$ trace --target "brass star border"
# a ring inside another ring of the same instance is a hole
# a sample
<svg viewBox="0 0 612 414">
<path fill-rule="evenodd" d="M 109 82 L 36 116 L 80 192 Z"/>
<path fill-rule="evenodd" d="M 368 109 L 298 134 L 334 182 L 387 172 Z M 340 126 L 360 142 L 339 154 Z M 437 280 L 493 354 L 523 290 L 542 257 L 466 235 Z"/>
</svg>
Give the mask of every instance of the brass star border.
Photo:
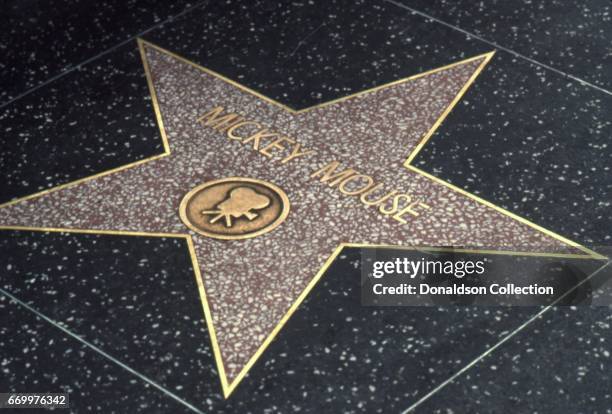
<svg viewBox="0 0 612 414">
<path fill-rule="evenodd" d="M 233 381 L 229 383 L 225 372 L 202 277 L 191 235 L 187 234 L 97 230 L 15 226 L 0 226 L 0 230 L 9 230 L 111 235 L 158 237 L 184 239 L 190 255 L 219 375 L 224 397 L 228 398 L 324 274 L 345 247 L 368 248 L 389 248 L 405 250 L 422 250 L 436 252 L 480 253 L 485 254 L 607 260 L 605 256 L 553 232 L 426 172 L 411 164 L 414 159 L 422 149 L 493 57 L 496 51 L 493 51 L 388 83 L 306 108 L 297 110 L 283 104 L 209 69 L 192 62 L 174 53 L 141 39 L 137 39 L 138 46 L 164 150 L 162 153 L 89 176 L 4 203 L 0 208 L 11 205 L 96 178 L 140 165 L 170 155 L 170 149 L 148 62 L 145 53 L 145 46 L 155 49 L 221 80 L 241 90 L 268 102 L 292 114 L 302 113 L 413 80 L 469 62 L 484 59 L 440 116 L 410 154 L 404 163 L 404 167 L 503 214 L 585 253 L 584 254 L 564 253 L 548 253 L 444 248 L 413 246 L 400 246 L 358 243 L 340 243 L 304 289 Z"/>
</svg>

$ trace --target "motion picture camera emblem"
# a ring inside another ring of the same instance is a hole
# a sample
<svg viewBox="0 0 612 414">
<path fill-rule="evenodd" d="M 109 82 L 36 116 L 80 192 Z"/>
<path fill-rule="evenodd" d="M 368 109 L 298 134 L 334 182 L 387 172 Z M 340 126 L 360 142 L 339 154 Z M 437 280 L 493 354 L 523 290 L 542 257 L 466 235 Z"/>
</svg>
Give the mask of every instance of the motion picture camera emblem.
<svg viewBox="0 0 612 414">
<path fill-rule="evenodd" d="M 219 239 L 242 239 L 254 237 L 264 234 L 274 229 L 284 221 L 288 214 L 290 206 L 288 198 L 282 189 L 270 183 L 256 179 L 236 177 L 223 179 L 207 182 L 196 187 L 186 194 L 181 203 L 179 211 L 181 219 L 191 230 L 206 236 Z"/>
</svg>

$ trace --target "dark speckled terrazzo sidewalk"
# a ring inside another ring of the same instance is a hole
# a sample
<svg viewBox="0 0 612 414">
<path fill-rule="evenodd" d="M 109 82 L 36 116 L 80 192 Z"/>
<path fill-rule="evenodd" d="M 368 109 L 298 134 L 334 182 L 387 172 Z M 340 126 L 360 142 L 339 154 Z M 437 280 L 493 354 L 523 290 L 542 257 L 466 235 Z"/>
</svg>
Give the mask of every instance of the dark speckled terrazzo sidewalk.
<svg viewBox="0 0 612 414">
<path fill-rule="evenodd" d="M 412 163 L 422 169 L 566 237 L 589 246 L 609 244 L 612 239 L 612 171 L 612 103 L 610 70 L 610 2 L 594 0 L 576 5 L 553 0 L 537 3 L 400 1 L 417 13 L 386 1 L 240 2 L 156 2 L 135 0 L 127 2 L 9 2 L 0 19 L 0 146 L 1 203 L 162 153 L 163 149 L 135 36 L 142 33 L 143 39 L 220 73 L 292 108 L 300 109 L 481 54 L 501 46 L 493 60 Z M 183 238 L 51 233 L 1 230 L 0 235 L 0 288 L 24 303 L 16 303 L 0 292 L 0 392 L 71 392 L 71 412 L 138 413 L 226 412 L 231 413 L 386 413 L 406 410 L 534 315 L 540 308 L 374 308 L 361 306 L 359 293 L 360 257 L 358 250 L 344 250 L 228 400 L 224 398 L 187 246 Z M 551 309 L 473 367 L 415 407 L 413 413 L 611 413 L 612 336 L 609 306 Z M 58 323 L 81 341 L 36 314 L 34 310 Z M 595 85 L 581 84 L 564 73 Z M 443 22 L 428 21 L 423 12 Z"/>
<path fill-rule="evenodd" d="M 612 392 L 610 386 L 612 379 L 610 368 L 612 325 L 612 314 L 609 307 L 586 308 L 580 307 L 561 307 L 552 309 L 544 319 L 536 321 L 528 330 L 517 335 L 512 341 L 474 367 L 459 381 L 450 385 L 416 408 L 414 412 L 445 414 L 450 412 L 459 413 L 531 413 L 536 412 L 549 413 L 606 414 L 612 412 Z"/>
<path fill-rule="evenodd" d="M 495 0 L 476 1 L 464 0 L 455 1 L 438 0 L 434 1 L 422 0 L 399 0 L 398 2 L 453 26 L 478 35 L 492 42 L 558 70 L 592 83 L 609 91 L 612 90 L 612 48 L 610 44 L 610 25 L 612 21 L 612 4 L 606 0 L 592 0 L 580 2 L 569 2 L 561 0 L 551 0 L 539 1 L 521 0 L 510 2 Z"/>
<path fill-rule="evenodd" d="M 0 30 L 0 41 L 3 59 L 0 65 L 0 106 L 5 103 L 52 79 L 130 38 L 182 12 L 198 2 L 190 2 L 182 0 L 169 2 L 158 2 L 146 0 L 110 1 L 89 2 L 60 0 L 51 2 L 37 1 L 9 1 L 4 3 L 1 14 L 2 30 Z"/>
<path fill-rule="evenodd" d="M 125 369 L 66 334 L 56 327 L 10 300 L 7 296 L 0 295 L 0 348 L 2 352 L 0 356 L 0 386 L 4 392 L 64 393 L 69 395 L 69 412 L 140 413 L 193 413 L 194 411 L 147 383 L 126 374 Z"/>
</svg>

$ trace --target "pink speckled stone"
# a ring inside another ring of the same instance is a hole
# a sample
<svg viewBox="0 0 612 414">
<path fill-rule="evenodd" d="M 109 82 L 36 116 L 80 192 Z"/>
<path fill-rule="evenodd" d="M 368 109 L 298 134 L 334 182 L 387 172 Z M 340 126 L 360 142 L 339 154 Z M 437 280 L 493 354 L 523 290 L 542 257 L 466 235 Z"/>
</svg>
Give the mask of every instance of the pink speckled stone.
<svg viewBox="0 0 612 414">
<path fill-rule="evenodd" d="M 403 162 L 479 66 L 480 60 L 465 63 L 446 70 L 328 106 L 295 115 L 151 47 L 145 47 L 172 154 L 159 159 L 0 209 L 0 224 L 5 225 L 191 234 L 203 276 L 228 382 L 232 382 L 338 245 L 343 242 L 378 244 L 481 247 L 498 249 L 552 251 L 567 247 L 561 242 L 476 201 L 403 167 Z M 228 176 L 252 177 L 271 182 L 284 189 L 291 201 L 291 210 L 286 221 L 270 233 L 251 239 L 232 241 L 215 240 L 188 231 L 178 216 L 179 203 L 186 193 L 199 184 Z M 332 159 L 373 177 L 388 189 L 399 189 L 427 202 L 433 209 L 403 225 L 360 203 L 357 197 L 349 197 L 309 176 Z M 267 158 L 243 144 L 196 122 L 197 118 L 215 106 L 221 106 L 267 125 L 272 130 L 288 135 L 309 149 L 317 149 L 316 155 L 285 164 Z"/>
</svg>

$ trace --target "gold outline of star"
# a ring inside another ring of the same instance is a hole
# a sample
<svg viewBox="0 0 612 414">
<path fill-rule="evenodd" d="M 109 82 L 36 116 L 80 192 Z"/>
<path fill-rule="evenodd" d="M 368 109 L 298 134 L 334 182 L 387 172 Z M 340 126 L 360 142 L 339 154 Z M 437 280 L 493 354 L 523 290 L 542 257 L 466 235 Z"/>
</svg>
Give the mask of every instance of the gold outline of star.
<svg viewBox="0 0 612 414">
<path fill-rule="evenodd" d="M 434 252 L 481 253 L 485 254 L 607 260 L 607 257 L 538 225 L 426 172 L 411 164 L 414 159 L 422 149 L 493 57 L 496 51 L 489 52 L 375 87 L 299 110 L 291 108 L 220 74 L 142 39 L 138 38 L 137 42 L 141 57 L 156 119 L 165 152 L 150 157 L 22 197 L 0 205 L 1 208 L 44 195 L 64 188 L 71 187 L 87 181 L 146 163 L 170 155 L 170 149 L 148 62 L 145 53 L 145 45 L 224 81 L 239 89 L 279 107 L 292 114 L 297 114 L 327 106 L 422 77 L 479 59 L 484 59 L 449 105 L 409 155 L 404 163 L 404 167 L 520 222 L 586 254 L 524 252 L 471 249 L 439 248 L 423 246 L 399 246 L 359 243 L 340 243 L 309 283 L 231 383 L 227 379 L 217 339 L 200 269 L 191 235 L 187 234 L 159 233 L 58 228 L 15 226 L 0 226 L 0 230 L 11 230 L 110 235 L 159 237 L 184 239 L 187 244 L 199 291 L 224 397 L 228 398 L 307 296 L 330 266 L 345 247 L 370 248 L 390 248 L 404 250 L 422 250 Z"/>
</svg>

